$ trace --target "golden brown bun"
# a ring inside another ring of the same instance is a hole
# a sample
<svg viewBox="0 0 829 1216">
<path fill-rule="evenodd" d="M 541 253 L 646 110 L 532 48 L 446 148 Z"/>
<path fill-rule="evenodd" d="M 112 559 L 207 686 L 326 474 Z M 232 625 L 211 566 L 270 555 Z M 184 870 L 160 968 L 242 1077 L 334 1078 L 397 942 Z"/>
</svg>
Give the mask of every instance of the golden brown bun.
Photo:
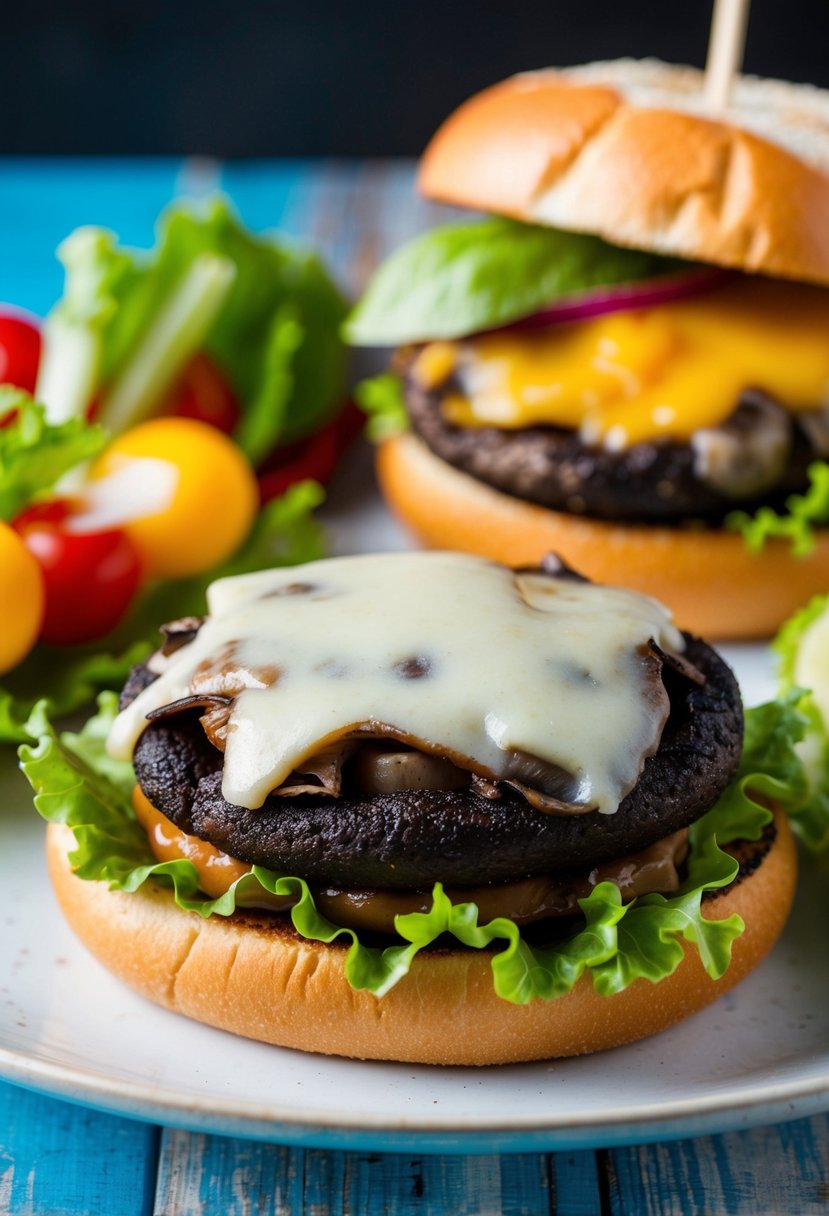
<svg viewBox="0 0 829 1216">
<path fill-rule="evenodd" d="M 617 61 L 571 69 L 541 71 L 515 76 L 469 99 L 445 122 L 429 144 L 421 164 L 419 187 L 424 194 L 439 200 L 571 230 L 598 234 L 613 243 L 756 272 L 829 285 L 829 94 L 811 87 L 741 77 L 724 116 L 707 115 L 702 95 L 702 72 L 648 61 Z"/>
<path fill-rule="evenodd" d="M 204 919 L 176 907 L 169 889 L 148 882 L 138 893 L 111 892 L 105 883 L 81 880 L 72 873 L 66 855 L 74 843 L 70 829 L 50 824 L 47 837 L 48 868 L 62 909 L 77 936 L 110 971 L 153 1002 L 211 1025 L 262 1041 L 312 1052 L 417 1063 L 479 1065 L 576 1055 L 624 1044 L 657 1032 L 700 1009 L 733 986 L 766 955 L 782 930 L 792 901 L 796 872 L 794 845 L 785 818 L 778 816 L 778 839 L 755 874 L 707 905 L 706 915 L 715 920 L 737 912 L 746 920 L 747 930 L 734 944 L 733 961 L 725 976 L 715 983 L 705 974 L 696 954 L 689 952 L 675 974 L 654 987 L 642 979 L 612 999 L 599 996 L 585 977 L 563 998 L 517 1006 L 501 1000 L 493 991 L 489 955 L 475 950 L 449 950 L 416 956 L 410 973 L 383 999 L 350 988 L 343 974 L 345 948 L 306 941 L 277 922 L 248 914 Z"/>
<path fill-rule="evenodd" d="M 652 525 L 615 524 L 554 511 L 508 495 L 458 470 L 433 454 L 419 438 L 407 433 L 385 441 L 378 449 L 377 464 L 380 485 L 391 509 L 429 547 L 472 552 L 515 567 L 534 563 L 553 550 L 575 569 L 598 582 L 630 587 L 655 597 L 671 608 L 680 627 L 718 640 L 762 638 L 772 635 L 783 621 L 815 594 L 824 593 L 829 585 L 829 529 L 823 529 L 809 558 L 793 558 L 788 540 L 771 540 L 759 555 L 749 554 L 741 535 L 718 529 L 681 529 Z"/>
</svg>

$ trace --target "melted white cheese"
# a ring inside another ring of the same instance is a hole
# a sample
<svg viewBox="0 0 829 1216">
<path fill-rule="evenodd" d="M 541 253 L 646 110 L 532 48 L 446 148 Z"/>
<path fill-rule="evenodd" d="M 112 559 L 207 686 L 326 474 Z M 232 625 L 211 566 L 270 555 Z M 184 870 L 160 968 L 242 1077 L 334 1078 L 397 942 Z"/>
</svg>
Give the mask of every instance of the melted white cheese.
<svg viewBox="0 0 829 1216">
<path fill-rule="evenodd" d="M 573 773 L 575 801 L 611 814 L 639 776 L 645 757 L 657 748 L 666 708 L 656 700 L 642 654 L 651 637 L 667 650 L 682 651 L 683 640 L 660 603 L 629 591 L 509 570 L 476 557 L 446 553 L 413 553 L 347 557 L 221 580 L 208 589 L 209 616 L 194 640 L 171 655 L 165 671 L 116 718 L 108 743 L 112 756 L 129 759 L 150 712 L 194 692 L 236 692 L 226 739 L 222 794 L 231 803 L 253 809 L 319 748 L 360 723 L 381 722 L 467 761 L 473 770 L 504 776 L 512 750 L 527 753 Z M 248 685 L 239 691 L 239 671 Z"/>
</svg>

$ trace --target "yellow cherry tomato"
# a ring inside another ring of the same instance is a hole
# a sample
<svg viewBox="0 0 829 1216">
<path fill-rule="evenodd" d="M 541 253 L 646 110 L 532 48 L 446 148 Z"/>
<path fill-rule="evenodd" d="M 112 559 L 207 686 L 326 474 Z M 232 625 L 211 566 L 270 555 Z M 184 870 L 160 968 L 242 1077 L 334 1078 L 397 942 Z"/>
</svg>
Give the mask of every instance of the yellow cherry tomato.
<svg viewBox="0 0 829 1216">
<path fill-rule="evenodd" d="M 110 478 L 116 487 L 120 480 L 135 498 L 136 513 L 121 524 L 140 553 L 148 577 L 177 578 L 205 572 L 231 556 L 247 536 L 258 508 L 259 497 L 256 477 L 244 455 L 229 438 L 210 425 L 187 418 L 165 417 L 145 422 L 115 439 L 92 467 L 92 479 Z"/>
<path fill-rule="evenodd" d="M 29 652 L 37 639 L 41 627 L 45 604 L 44 582 L 39 565 L 18 534 L 6 523 L 0 522 L 0 673 L 6 672 L 17 665 Z"/>
</svg>

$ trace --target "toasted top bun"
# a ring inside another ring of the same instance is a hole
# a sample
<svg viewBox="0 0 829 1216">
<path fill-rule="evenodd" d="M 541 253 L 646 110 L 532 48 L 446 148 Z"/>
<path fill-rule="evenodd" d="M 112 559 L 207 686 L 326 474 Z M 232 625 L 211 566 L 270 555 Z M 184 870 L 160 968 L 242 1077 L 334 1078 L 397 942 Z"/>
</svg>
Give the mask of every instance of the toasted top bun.
<svg viewBox="0 0 829 1216">
<path fill-rule="evenodd" d="M 546 70 L 517 75 L 470 98 L 442 125 L 424 153 L 419 179 L 420 191 L 432 198 L 566 229 L 597 234 L 613 243 L 754 272 L 829 285 L 829 92 L 812 87 L 747 77 L 737 79 L 727 111 L 713 115 L 705 109 L 702 71 L 650 61 L 620 60 L 561 70 Z"/>
<path fill-rule="evenodd" d="M 696 952 L 688 948 L 676 972 L 655 986 L 641 978 L 617 996 L 601 997 L 584 975 L 566 997 L 519 1006 L 501 999 L 494 993 L 489 952 L 459 948 L 423 952 L 413 960 L 411 971 L 382 999 L 350 987 L 344 975 L 345 944 L 326 945 L 297 936 L 286 919 L 246 912 L 205 918 L 177 907 L 170 889 L 149 881 L 136 894 L 109 890 L 106 883 L 80 879 L 72 872 L 67 855 L 75 845 L 71 829 L 53 823 L 47 831 L 49 873 L 63 911 L 77 936 L 110 971 L 151 1001 L 210 1025 L 268 1043 L 326 1054 L 436 1064 L 480 1065 L 575 1055 L 609 1048 L 654 1034 L 698 1010 L 732 987 L 767 954 L 783 927 L 792 902 L 796 873 L 795 847 L 784 815 L 777 813 L 777 838 L 755 871 L 703 906 L 709 920 L 741 914 L 747 929 L 734 943 L 731 966 L 719 981 L 709 979 Z"/>
</svg>

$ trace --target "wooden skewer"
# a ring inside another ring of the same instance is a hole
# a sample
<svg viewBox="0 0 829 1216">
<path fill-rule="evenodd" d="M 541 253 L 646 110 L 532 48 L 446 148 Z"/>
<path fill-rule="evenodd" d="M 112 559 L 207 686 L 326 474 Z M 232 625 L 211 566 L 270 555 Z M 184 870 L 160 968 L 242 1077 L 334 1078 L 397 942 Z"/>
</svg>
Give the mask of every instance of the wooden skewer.
<svg viewBox="0 0 829 1216">
<path fill-rule="evenodd" d="M 734 78 L 739 71 L 743 56 L 750 0 L 715 0 L 709 42 L 705 75 L 704 94 L 707 107 L 713 110 L 722 110 L 727 107 Z"/>
</svg>

